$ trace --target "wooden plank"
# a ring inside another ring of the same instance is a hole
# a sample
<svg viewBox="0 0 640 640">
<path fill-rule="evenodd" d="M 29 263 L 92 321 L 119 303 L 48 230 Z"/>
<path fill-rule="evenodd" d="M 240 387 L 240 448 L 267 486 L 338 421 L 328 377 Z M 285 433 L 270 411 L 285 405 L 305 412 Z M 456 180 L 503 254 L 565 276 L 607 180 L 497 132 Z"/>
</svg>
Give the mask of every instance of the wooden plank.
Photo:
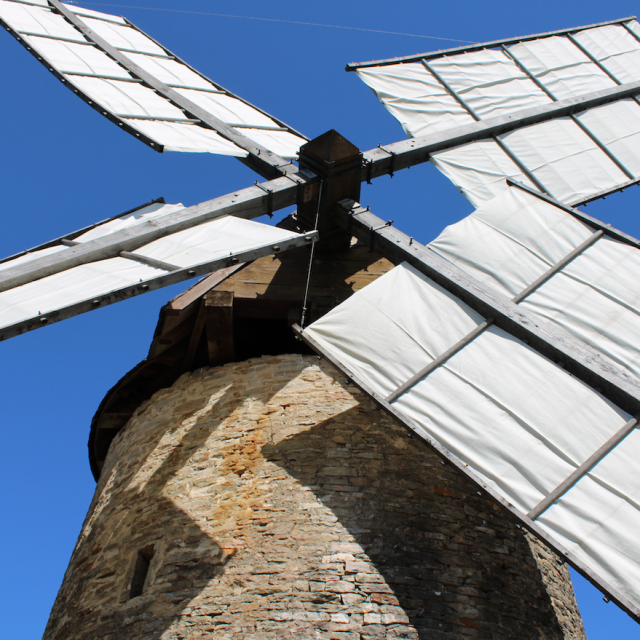
<svg viewBox="0 0 640 640">
<path fill-rule="evenodd" d="M 305 290 L 303 286 L 281 286 L 269 284 L 260 284 L 250 283 L 248 284 L 241 284 L 228 288 L 233 290 L 237 299 L 278 300 L 284 299 L 300 301 L 304 298 L 304 292 Z M 330 294 L 345 299 L 353 294 L 354 290 L 347 287 L 339 287 L 310 287 L 309 292 L 310 297 Z M 374 281 L 377 277 L 373 277 L 366 281 L 367 284 Z"/>
<path fill-rule="evenodd" d="M 127 251 L 121 251 L 118 255 L 122 258 L 134 261 L 156 268 L 171 272 L 176 271 L 181 269 L 181 267 L 158 260 L 140 254 Z"/>
<path fill-rule="evenodd" d="M 364 392 L 375 404 L 381 408 L 397 422 L 407 428 L 411 434 L 415 434 L 444 461 L 468 478 L 477 486 L 481 494 L 485 494 L 516 520 L 540 539 L 582 575 L 604 593 L 621 608 L 640 623 L 640 611 L 619 591 L 591 569 L 528 516 L 514 506 L 463 462 L 453 453 L 437 440 L 423 427 L 406 416 L 374 391 L 343 364 L 322 348 L 320 344 L 298 326 L 294 325 L 294 332 L 317 353 L 324 358 L 339 372 L 346 378 L 347 384 L 353 384 Z"/>
<path fill-rule="evenodd" d="M 295 300 L 301 300 L 304 296 L 309 256 L 307 250 L 297 249 L 275 257 L 267 257 L 256 261 L 226 281 L 225 289 L 234 291 L 236 299 L 261 297 L 276 298 L 286 297 Z M 323 258 L 315 261 L 311 282 L 311 294 L 322 295 L 322 289 L 330 288 L 332 293 L 346 299 L 352 292 L 362 288 L 393 268 L 393 264 L 364 247 L 353 247 L 347 252 L 337 254 L 329 259 Z M 302 250 L 305 254 L 301 260 L 296 257 Z M 356 259 L 351 259 L 352 252 L 356 255 Z"/>
<path fill-rule="evenodd" d="M 563 332 L 494 291 L 433 251 L 415 241 L 352 201 L 342 201 L 336 208 L 335 215 L 336 221 L 345 228 L 349 228 L 358 237 L 373 244 L 375 250 L 395 262 L 405 260 L 415 268 L 467 304 L 485 318 L 494 317 L 495 324 L 512 335 L 522 340 L 544 356 L 555 362 L 562 362 L 565 369 L 593 388 L 599 388 L 603 396 L 632 415 L 640 413 L 640 388 L 629 375 L 619 370 L 613 362 L 605 358 L 577 339 Z"/>
<path fill-rule="evenodd" d="M 186 208 L 156 220 L 142 222 L 138 224 L 50 255 L 32 260 L 25 264 L 4 269 L 0 278 L 0 292 L 89 262 L 116 257 L 122 251 L 133 251 L 155 240 L 180 231 L 191 228 L 212 220 L 231 215 L 246 219 L 252 219 L 268 213 L 264 191 L 256 186 L 252 186 L 245 189 Z M 279 178 L 268 183 L 273 194 L 274 210 L 295 204 L 298 185 L 288 178 Z"/>
<path fill-rule="evenodd" d="M 473 330 L 414 375 L 384 399 L 390 404 L 395 401 L 433 371 L 445 363 L 471 342 L 493 324 L 493 318 L 489 318 L 480 324 Z"/>
<path fill-rule="evenodd" d="M 595 243 L 604 234 L 604 230 L 598 230 L 577 247 L 549 269 L 511 300 L 516 304 L 519 303 L 535 291 L 547 281 L 585 251 L 589 247 Z"/>
<path fill-rule="evenodd" d="M 171 313 L 178 313 L 184 310 L 184 309 L 213 288 L 222 283 L 232 275 L 247 266 L 245 262 L 215 271 L 170 301 L 167 306 L 167 311 Z"/>
<path fill-rule="evenodd" d="M 202 337 L 205 325 L 205 312 L 203 299 L 200 303 L 195 321 L 194 326 L 184 358 L 183 370 L 188 371 L 191 369 Z"/>
<path fill-rule="evenodd" d="M 196 312 L 200 297 L 223 282 L 233 274 L 247 265 L 245 262 L 218 270 L 199 281 L 177 296 L 161 309 L 160 316 L 149 352 L 149 358 L 153 357 L 165 350 L 166 338 L 170 339 L 170 345 L 175 343 L 173 335 L 169 335 L 177 329 L 182 332 L 191 330 L 191 326 L 188 322 L 183 328 L 182 325 Z"/>
<path fill-rule="evenodd" d="M 182 324 L 188 322 L 188 320 L 197 310 L 194 303 L 186 307 L 185 309 L 171 313 L 166 309 L 167 305 L 161 308 L 157 325 L 154 334 L 153 342 L 168 334 Z"/>
<path fill-rule="evenodd" d="M 531 520 L 535 520 L 568 491 L 582 478 L 588 473 L 605 457 L 617 446 L 637 427 L 639 415 L 631 419 L 614 435 L 585 461 L 569 476 L 532 509 L 527 515 Z"/>
<path fill-rule="evenodd" d="M 203 299 L 207 345 L 209 360 L 209 366 L 216 366 L 233 361 L 235 357 L 233 327 L 233 309 L 234 293 L 229 291 L 210 291 Z"/>
<path fill-rule="evenodd" d="M 199 120 L 222 136 L 250 154 L 250 158 L 244 159 L 247 164 L 265 178 L 271 178 L 288 173 L 296 173 L 296 168 L 292 164 L 271 151 L 255 142 L 193 102 L 174 89 L 163 83 L 105 40 L 95 32 L 76 14 L 70 10 L 58 0 L 50 0 L 50 4 L 62 15 L 79 31 L 131 74 L 140 79 L 148 86 L 184 111 L 191 117 Z"/>
<path fill-rule="evenodd" d="M 303 296 L 305 288 L 304 283 L 294 284 L 277 284 L 266 282 L 249 281 L 225 285 L 229 290 L 233 290 L 239 298 L 269 297 L 282 297 L 282 295 L 289 295 L 293 298 L 299 298 L 301 291 Z M 373 274 L 371 275 L 359 275 L 351 277 L 350 282 L 340 281 L 324 278 L 320 282 L 316 281 L 309 288 L 310 293 L 321 296 L 323 290 L 330 290 L 332 294 L 348 296 L 374 281 L 383 274 Z"/>
</svg>

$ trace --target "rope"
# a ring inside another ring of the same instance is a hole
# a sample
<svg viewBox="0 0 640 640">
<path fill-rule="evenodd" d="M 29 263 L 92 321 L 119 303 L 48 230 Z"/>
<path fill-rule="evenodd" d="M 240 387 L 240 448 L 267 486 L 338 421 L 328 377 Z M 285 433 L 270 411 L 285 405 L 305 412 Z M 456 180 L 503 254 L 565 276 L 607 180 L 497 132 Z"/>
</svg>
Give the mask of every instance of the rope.
<svg viewBox="0 0 640 640">
<path fill-rule="evenodd" d="M 121 8 L 169 12 L 217 17 L 241 19 L 297 25 L 339 29 L 401 36 L 422 38 L 467 44 L 475 44 L 474 42 L 442 37 L 389 31 L 374 29 L 317 23 L 279 19 L 206 12 L 164 8 L 136 6 L 132 5 L 95 2 L 84 2 L 83 0 L 82 5 L 114 7 Z M 73 0 L 70 4 L 77 4 Z"/>
<path fill-rule="evenodd" d="M 310 254 L 310 258 L 307 276 L 304 298 L 300 325 L 303 330 L 305 326 L 305 320 L 307 309 L 308 294 L 309 290 L 312 266 L 316 242 L 314 242 L 311 247 Z M 320 184 L 318 199 L 318 203 L 315 220 L 314 231 L 316 231 L 318 227 L 319 215 L 323 186 L 323 181 Z"/>
</svg>

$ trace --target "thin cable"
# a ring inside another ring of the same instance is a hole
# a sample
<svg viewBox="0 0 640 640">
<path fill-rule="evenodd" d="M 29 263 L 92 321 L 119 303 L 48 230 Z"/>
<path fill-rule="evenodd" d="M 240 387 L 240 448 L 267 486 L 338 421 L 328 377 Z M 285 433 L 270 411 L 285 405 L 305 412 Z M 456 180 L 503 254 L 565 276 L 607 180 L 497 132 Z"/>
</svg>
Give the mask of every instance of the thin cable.
<svg viewBox="0 0 640 640">
<path fill-rule="evenodd" d="M 307 304 L 311 273 L 316 242 L 314 242 L 311 247 L 310 255 L 310 259 L 307 276 L 303 305 L 300 325 L 302 329 L 304 329 L 305 323 L 305 319 L 307 308 Z M 318 203 L 315 220 L 314 231 L 316 231 L 318 227 L 319 215 L 323 186 L 323 182 L 320 182 L 320 185 L 318 199 Z"/>
<path fill-rule="evenodd" d="M 86 2 L 82 2 L 82 5 L 101 6 L 168 12 L 198 15 L 229 18 L 241 19 L 309 26 L 340 29 L 382 34 L 440 40 L 444 41 L 467 44 L 475 44 L 475 42 L 432 36 L 372 29 L 316 23 L 269 18 L 236 15 L 164 8 L 135 6 L 118 4 Z"/>
</svg>

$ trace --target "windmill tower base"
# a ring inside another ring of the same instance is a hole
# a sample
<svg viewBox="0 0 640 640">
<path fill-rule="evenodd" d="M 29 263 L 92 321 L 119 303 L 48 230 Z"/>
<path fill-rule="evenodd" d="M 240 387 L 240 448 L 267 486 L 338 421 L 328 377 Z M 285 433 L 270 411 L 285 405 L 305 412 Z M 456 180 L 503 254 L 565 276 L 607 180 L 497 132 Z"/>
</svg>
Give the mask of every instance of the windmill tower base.
<svg viewBox="0 0 640 640">
<path fill-rule="evenodd" d="M 342 640 L 452 638 L 585 639 L 567 568 L 549 550 L 537 543 L 467 481 L 380 411 L 358 390 L 344 384 L 331 367 L 314 356 L 286 355 L 262 357 L 185 374 L 170 388 L 159 391 L 141 407 L 113 441 L 95 495 L 49 621 L 44 640 L 127 640 L 332 638 Z"/>
</svg>

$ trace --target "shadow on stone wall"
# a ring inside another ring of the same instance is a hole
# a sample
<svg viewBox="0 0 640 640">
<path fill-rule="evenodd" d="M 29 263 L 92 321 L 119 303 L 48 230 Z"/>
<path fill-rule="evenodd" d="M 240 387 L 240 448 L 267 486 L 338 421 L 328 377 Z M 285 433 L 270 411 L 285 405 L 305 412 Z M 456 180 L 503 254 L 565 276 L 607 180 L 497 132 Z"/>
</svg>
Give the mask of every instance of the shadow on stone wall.
<svg viewBox="0 0 640 640">
<path fill-rule="evenodd" d="M 188 401 L 177 401 L 175 387 L 161 393 L 145 412 L 146 427 L 137 431 L 130 425 L 115 442 L 43 639 L 178 640 L 185 638 L 313 638 L 317 629 L 328 639 L 415 638 L 434 640 L 473 638 L 559 639 L 564 637 L 525 535 L 493 503 L 477 495 L 473 485 L 448 466 L 360 395 L 360 404 L 338 412 L 333 418 L 316 423 L 287 415 L 291 405 L 278 400 L 278 412 L 265 411 L 254 429 L 243 430 L 212 448 L 206 444 L 224 420 L 234 420 L 237 411 L 246 412 L 247 391 L 242 375 L 231 387 L 224 376 L 212 378 L 201 396 L 191 390 Z M 154 544 L 156 549 L 144 595 L 129 600 L 128 590 L 136 551 Z M 300 372 L 305 359 L 299 358 L 300 366 L 289 376 L 274 376 L 264 388 L 246 376 L 256 405 L 268 405 Z M 336 391 L 344 398 L 354 390 L 343 386 Z M 207 409 L 211 396 L 217 397 L 214 413 Z M 277 414 L 279 427 L 264 426 Z M 172 428 L 151 429 L 155 420 Z M 214 468 L 220 481 L 212 482 L 210 469 Z M 127 461 L 134 449 L 139 463 Z M 324 374 L 339 378 L 323 364 Z"/>
<path fill-rule="evenodd" d="M 404 429 L 380 412 L 371 411 L 365 416 L 356 408 L 278 443 L 263 447 L 262 454 L 307 486 L 331 511 L 365 553 L 354 559 L 369 559 L 386 584 L 366 582 L 372 578 L 355 573 L 356 587 L 366 601 L 389 606 L 391 612 L 398 605 L 403 608 L 420 639 L 473 638 L 564 639 L 543 577 L 534 559 L 526 535 L 495 503 L 478 495 L 476 487 L 440 459 L 415 437 L 409 438 Z M 378 635 L 386 630 L 369 628 L 369 634 Z M 310 466 L 317 468 L 316 474 L 307 472 Z"/>
<path fill-rule="evenodd" d="M 193 514 L 180 508 L 166 491 L 172 480 L 198 453 L 223 420 L 234 414 L 247 399 L 234 385 L 225 390 L 225 377 L 210 384 L 204 396 L 171 405 L 171 390 L 160 391 L 161 401 L 157 404 L 153 399 L 138 410 L 139 415 L 149 407 L 168 428 L 159 430 L 149 439 L 136 441 L 139 451 L 135 461 L 121 474 L 122 461 L 127 461 L 128 452 L 121 442 L 129 443 L 130 425 L 121 432 L 113 444 L 87 517 L 42 639 L 120 640 L 127 638 L 157 640 L 183 616 L 185 608 L 212 580 L 222 575 L 227 564 L 236 555 L 237 549 L 224 547 Z M 137 598 L 129 599 L 129 587 L 138 550 L 156 546 L 147 581 L 152 586 Z M 264 404 L 290 380 L 283 379 L 279 385 L 254 398 Z M 217 397 L 215 419 L 205 410 L 212 395 Z M 186 429 L 182 427 L 183 419 L 198 415 Z M 211 463 L 204 457 L 199 463 L 203 470 Z M 145 475 L 144 468 L 150 466 L 153 470 Z"/>
</svg>

